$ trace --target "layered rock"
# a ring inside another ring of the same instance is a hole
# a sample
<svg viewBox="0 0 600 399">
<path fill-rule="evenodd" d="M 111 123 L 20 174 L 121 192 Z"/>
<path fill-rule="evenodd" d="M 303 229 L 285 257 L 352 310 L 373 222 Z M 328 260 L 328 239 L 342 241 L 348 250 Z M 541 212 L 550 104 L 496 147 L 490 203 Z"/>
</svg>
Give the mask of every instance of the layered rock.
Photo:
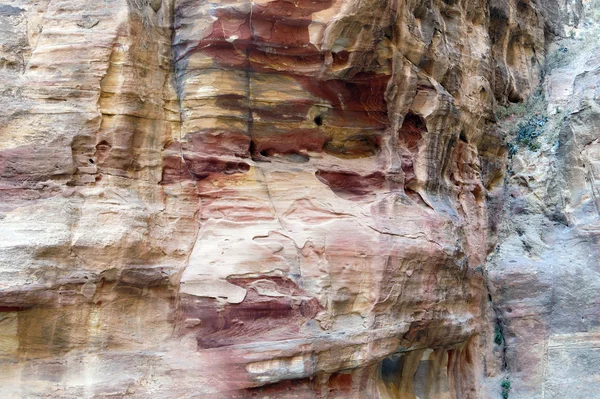
<svg viewBox="0 0 600 399">
<path fill-rule="evenodd" d="M 37 1 L 13 0 L 0 7 L 2 111 L 0 154 L 0 233 L 0 346 L 2 386 L 10 397 L 106 397 L 487 397 L 482 379 L 501 370 L 485 370 L 483 357 L 489 342 L 484 261 L 495 244 L 507 158 L 503 132 L 495 127 L 494 105 L 523 100 L 540 82 L 546 39 L 558 30 L 565 4 L 541 5 L 524 1 L 256 1 L 110 0 L 102 3 L 62 0 Z"/>
</svg>

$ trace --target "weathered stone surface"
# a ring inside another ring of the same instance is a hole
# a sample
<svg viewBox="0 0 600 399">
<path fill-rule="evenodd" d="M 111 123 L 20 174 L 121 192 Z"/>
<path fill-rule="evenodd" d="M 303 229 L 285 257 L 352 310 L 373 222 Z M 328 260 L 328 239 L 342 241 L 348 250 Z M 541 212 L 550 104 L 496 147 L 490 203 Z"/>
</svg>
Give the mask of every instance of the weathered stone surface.
<svg viewBox="0 0 600 399">
<path fill-rule="evenodd" d="M 498 103 L 522 101 L 541 83 L 547 39 L 578 18 L 577 6 L 520 1 L 265 0 L 200 2 L 187 0 L 11 0 L 0 6 L 0 380 L 7 397 L 490 397 L 487 377 L 496 378 L 504 371 L 494 366 L 489 327 L 498 318 L 489 309 L 484 262 L 496 244 L 508 152 L 492 111 Z M 547 310 L 545 293 L 556 281 L 532 277 L 533 261 L 515 271 L 508 292 L 498 297 L 498 279 L 512 265 L 502 266 L 505 238 L 490 273 L 495 310 L 516 299 L 515 312 Z M 568 168 L 572 216 L 589 236 L 577 235 L 584 243 L 595 232 L 581 169 Z M 592 134 L 586 119 L 566 130 L 561 161 Z M 568 386 L 548 377 L 530 373 L 531 381 L 550 378 L 549 389 L 556 393 Z M 544 342 L 526 323 L 513 327 L 536 342 Z M 591 166 L 598 158 L 591 146 L 585 158 Z M 548 260 L 561 253 L 560 245 L 547 252 Z M 566 324 L 575 313 L 560 310 Z"/>
<path fill-rule="evenodd" d="M 595 40 L 598 25 L 597 12 L 593 4 L 587 4 L 586 16 L 578 29 L 573 30 L 572 39 L 560 39 L 549 48 L 549 60 L 542 94 L 532 99 L 534 109 L 547 119 L 536 142 L 539 147 L 521 148 L 514 155 L 507 184 L 507 202 L 501 230 L 500 244 L 487 266 L 497 322 L 504 336 L 503 361 L 511 379 L 511 398 L 593 398 L 599 390 L 597 349 L 600 330 L 600 308 L 598 304 L 600 244 L 600 209 L 598 199 L 598 175 L 600 111 L 598 104 L 599 62 L 600 48 Z M 507 124 L 517 130 L 524 124 L 517 118 Z M 531 120 L 533 112 L 523 120 Z"/>
</svg>

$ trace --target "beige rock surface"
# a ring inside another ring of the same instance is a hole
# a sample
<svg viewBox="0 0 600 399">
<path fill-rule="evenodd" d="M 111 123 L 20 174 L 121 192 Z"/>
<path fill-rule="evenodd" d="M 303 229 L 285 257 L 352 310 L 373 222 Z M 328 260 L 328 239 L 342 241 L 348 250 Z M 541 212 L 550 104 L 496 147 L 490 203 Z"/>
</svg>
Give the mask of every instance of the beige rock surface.
<svg viewBox="0 0 600 399">
<path fill-rule="evenodd" d="M 600 204 L 598 195 L 600 120 L 599 96 L 600 48 L 596 40 L 598 33 L 598 3 L 588 2 L 585 17 L 568 38 L 557 41 L 549 47 L 549 59 L 542 93 L 532 98 L 525 112 L 530 115 L 518 119 L 520 115 L 509 117 L 508 125 L 517 130 L 537 114 L 547 119 L 533 148 L 521 145 L 511 161 L 512 170 L 507 181 L 507 198 L 501 231 L 500 244 L 487 265 L 497 324 L 505 340 L 495 347 L 496 352 L 504 352 L 502 357 L 511 380 L 511 398 L 594 398 L 600 390 L 598 341 L 600 337 L 600 311 L 598 291 L 600 287 Z"/>
<path fill-rule="evenodd" d="M 504 328 L 531 334 L 534 341 L 507 342 L 507 349 L 542 342 L 551 350 L 530 353 L 548 361 L 520 359 L 508 351 L 517 364 L 535 364 L 535 370 L 522 378 L 524 388 L 546 381 L 547 393 L 571 388 L 560 379 L 560 355 L 572 359 L 597 338 L 589 330 L 543 327 L 555 334 L 546 340 L 521 319 L 498 315 L 513 298 L 538 314 L 546 312 L 544 291 L 561 272 L 538 281 L 532 276 L 537 264 L 521 253 L 518 270 L 502 252 L 512 244 L 505 235 L 490 270 L 491 307 L 484 276 L 486 258 L 496 245 L 500 211 L 505 199 L 505 170 L 508 162 L 504 131 L 497 127 L 493 109 L 499 104 L 524 100 L 541 82 L 547 40 L 578 19 L 576 2 L 497 0 L 492 1 L 298 0 L 215 1 L 167 0 L 5 0 L 0 7 L 0 384 L 6 397 L 263 398 L 485 398 L 497 393 L 503 371 L 489 329 L 497 318 Z M 582 167 L 562 168 L 569 189 L 555 198 L 568 199 L 556 212 L 581 227 L 564 229 L 583 243 L 577 266 L 589 272 L 586 289 L 593 291 L 595 257 L 587 257 L 597 218 Z M 559 162 L 579 162 L 594 171 L 598 159 L 589 128 L 594 113 L 575 113 L 569 130 L 562 129 Z M 552 73 L 546 84 L 593 108 L 594 92 L 579 78 L 568 84 Z M 563 242 L 545 253 L 550 261 L 575 244 L 557 229 L 553 240 Z M 511 183 L 520 175 L 516 163 L 535 167 L 535 158 L 513 157 Z M 588 299 L 580 308 L 597 315 L 597 303 Z M 566 324 L 578 314 L 557 306 Z M 503 278 L 517 274 L 503 297 Z M 548 110 L 566 98 L 560 93 L 551 98 Z M 579 73 L 596 71 L 583 60 Z M 584 155 L 575 154 L 575 146 L 584 147 Z"/>
</svg>

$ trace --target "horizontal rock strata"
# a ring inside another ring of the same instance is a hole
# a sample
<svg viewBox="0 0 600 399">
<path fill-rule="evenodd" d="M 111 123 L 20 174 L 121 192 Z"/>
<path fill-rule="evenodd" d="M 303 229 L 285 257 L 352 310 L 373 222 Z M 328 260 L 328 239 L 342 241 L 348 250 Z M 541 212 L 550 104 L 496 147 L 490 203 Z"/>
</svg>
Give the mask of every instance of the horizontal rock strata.
<svg viewBox="0 0 600 399">
<path fill-rule="evenodd" d="M 522 101 L 539 85 L 547 38 L 561 28 L 564 5 L 522 1 L 270 0 L 209 2 L 185 0 L 7 0 L 0 7 L 0 381 L 6 397 L 160 397 L 292 397 L 485 398 L 483 356 L 489 343 L 484 262 L 496 243 L 507 155 L 503 132 L 495 126 L 494 104 Z"/>
</svg>

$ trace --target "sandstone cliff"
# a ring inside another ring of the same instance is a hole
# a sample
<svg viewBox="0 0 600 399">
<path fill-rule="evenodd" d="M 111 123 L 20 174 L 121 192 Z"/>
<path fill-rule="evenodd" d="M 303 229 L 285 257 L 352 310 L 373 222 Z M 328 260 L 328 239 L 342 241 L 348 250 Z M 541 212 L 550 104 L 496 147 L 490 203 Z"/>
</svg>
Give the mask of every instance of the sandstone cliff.
<svg viewBox="0 0 600 399">
<path fill-rule="evenodd" d="M 600 392 L 599 377 L 600 307 L 598 303 L 599 273 L 600 202 L 599 193 L 600 115 L 598 105 L 600 61 L 600 48 L 597 43 L 600 6 L 599 2 L 588 2 L 584 18 L 577 28 L 569 28 L 568 37 L 554 42 L 549 46 L 543 87 L 523 104 L 511 106 L 503 111 L 502 127 L 511 134 L 509 140 L 513 150 L 508 173 L 499 245 L 487 264 L 490 293 L 493 303 L 492 322 L 496 338 L 495 350 L 511 380 L 511 398 L 596 398 Z"/>
<path fill-rule="evenodd" d="M 578 1 L 474 0 L 227 0 L 210 2 L 186 0 L 5 0 L 0 7 L 0 349 L 0 380 L 5 397 L 263 398 L 483 398 L 501 396 L 501 382 L 510 380 L 513 397 L 561 397 L 580 381 L 595 380 L 583 371 L 570 384 L 561 379 L 563 358 L 580 370 L 577 351 L 593 348 L 598 317 L 597 178 L 597 53 L 582 51 L 576 67 L 543 72 L 551 41 L 582 21 Z M 508 122 L 499 123 L 498 106 L 529 101 L 543 82 L 548 90 L 546 113 L 563 115 L 556 142 L 515 150 Z"/>
</svg>

